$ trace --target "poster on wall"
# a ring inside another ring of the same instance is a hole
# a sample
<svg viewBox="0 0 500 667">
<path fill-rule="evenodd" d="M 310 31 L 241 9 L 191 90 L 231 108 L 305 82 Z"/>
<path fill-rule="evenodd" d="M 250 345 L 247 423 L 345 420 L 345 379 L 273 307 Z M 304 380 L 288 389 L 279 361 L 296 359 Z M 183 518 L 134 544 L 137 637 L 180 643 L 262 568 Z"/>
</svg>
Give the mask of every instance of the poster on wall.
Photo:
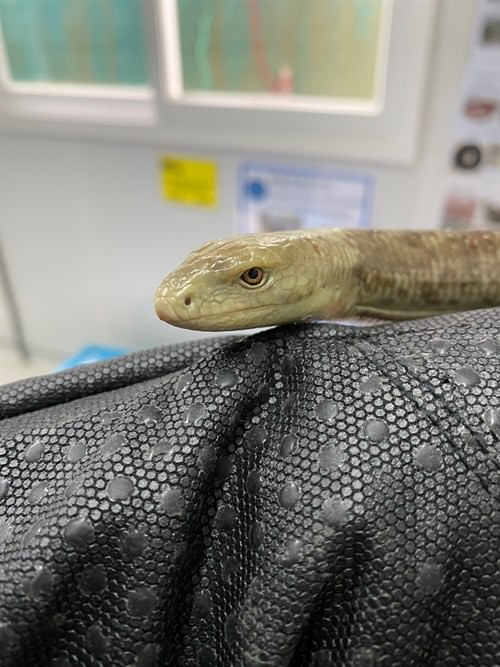
<svg viewBox="0 0 500 667">
<path fill-rule="evenodd" d="M 479 228 L 500 229 L 500 0 L 483 0 L 479 3 L 473 47 L 465 72 L 450 152 L 450 167 L 445 186 L 442 220 L 443 227 L 458 229 Z"/>
<path fill-rule="evenodd" d="M 323 227 L 341 227 L 345 228 L 368 227 L 372 224 L 372 213 L 374 193 L 374 178 L 366 173 L 351 172 L 322 167 L 306 167 L 286 165 L 246 162 L 240 165 L 238 172 L 239 198 L 237 216 L 237 231 L 241 233 L 266 232 Z"/>
</svg>

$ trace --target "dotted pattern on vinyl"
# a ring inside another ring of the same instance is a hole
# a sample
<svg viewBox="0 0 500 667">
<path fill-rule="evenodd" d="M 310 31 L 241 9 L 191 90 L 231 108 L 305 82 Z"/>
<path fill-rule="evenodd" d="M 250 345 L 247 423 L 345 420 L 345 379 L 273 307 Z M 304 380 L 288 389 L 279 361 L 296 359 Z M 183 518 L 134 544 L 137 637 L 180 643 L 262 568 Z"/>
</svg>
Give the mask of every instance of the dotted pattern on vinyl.
<svg viewBox="0 0 500 667">
<path fill-rule="evenodd" d="M 113 361 L 0 387 L 0 666 L 283 666 L 486 667 L 500 664 L 500 309 L 419 321 L 361 329 L 322 324 L 274 329 L 246 338 L 222 338 L 143 352 Z"/>
</svg>

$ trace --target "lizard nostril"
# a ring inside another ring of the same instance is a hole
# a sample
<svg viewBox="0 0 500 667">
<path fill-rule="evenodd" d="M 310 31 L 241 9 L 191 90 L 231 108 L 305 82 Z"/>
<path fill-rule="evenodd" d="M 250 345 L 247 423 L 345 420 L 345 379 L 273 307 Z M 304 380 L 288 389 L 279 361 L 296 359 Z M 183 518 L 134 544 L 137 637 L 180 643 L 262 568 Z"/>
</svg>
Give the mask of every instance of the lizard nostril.
<svg viewBox="0 0 500 667">
<path fill-rule="evenodd" d="M 190 296 L 186 296 L 184 300 L 185 305 L 188 306 L 191 304 L 191 298 Z"/>
</svg>

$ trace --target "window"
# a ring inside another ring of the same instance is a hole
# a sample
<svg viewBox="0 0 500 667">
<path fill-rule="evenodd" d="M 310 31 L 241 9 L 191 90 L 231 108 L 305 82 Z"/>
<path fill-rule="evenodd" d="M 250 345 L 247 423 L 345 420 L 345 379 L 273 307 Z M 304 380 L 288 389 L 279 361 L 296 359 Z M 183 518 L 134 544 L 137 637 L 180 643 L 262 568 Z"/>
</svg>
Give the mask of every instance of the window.
<svg viewBox="0 0 500 667">
<path fill-rule="evenodd" d="M 59 132 L 77 124 L 93 132 L 100 126 L 145 127 L 154 125 L 157 120 L 157 110 L 154 101 L 154 88 L 150 85 L 148 35 L 145 23 L 146 16 L 143 0 L 0 0 L 0 124 L 27 124 L 41 121 Z"/>
<path fill-rule="evenodd" d="M 417 144 L 418 122 L 431 46 L 432 28 L 438 3 L 419 0 L 247 0 L 158 0 L 160 33 L 163 47 L 161 69 L 169 121 L 174 125 L 183 121 L 190 124 L 189 141 L 198 146 L 237 146 L 242 150 L 274 150 L 284 153 L 321 155 L 365 160 L 378 160 L 382 154 L 385 162 L 407 162 L 412 160 Z"/>
</svg>

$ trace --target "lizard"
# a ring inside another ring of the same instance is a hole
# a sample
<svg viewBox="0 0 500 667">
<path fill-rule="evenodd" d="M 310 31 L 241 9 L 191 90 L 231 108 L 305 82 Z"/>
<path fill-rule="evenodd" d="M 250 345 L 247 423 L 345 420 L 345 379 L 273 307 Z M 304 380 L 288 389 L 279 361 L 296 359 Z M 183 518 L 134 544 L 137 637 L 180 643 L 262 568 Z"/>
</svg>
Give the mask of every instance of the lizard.
<svg viewBox="0 0 500 667">
<path fill-rule="evenodd" d="M 451 312 L 500 306 L 500 231 L 463 231 L 435 230 L 423 231 L 318 229 L 238 235 L 202 245 L 162 281 L 155 294 L 155 310 L 160 319 L 175 326 L 194 330 L 225 331 L 318 320 L 364 319 L 391 320 L 413 319 Z"/>
</svg>

